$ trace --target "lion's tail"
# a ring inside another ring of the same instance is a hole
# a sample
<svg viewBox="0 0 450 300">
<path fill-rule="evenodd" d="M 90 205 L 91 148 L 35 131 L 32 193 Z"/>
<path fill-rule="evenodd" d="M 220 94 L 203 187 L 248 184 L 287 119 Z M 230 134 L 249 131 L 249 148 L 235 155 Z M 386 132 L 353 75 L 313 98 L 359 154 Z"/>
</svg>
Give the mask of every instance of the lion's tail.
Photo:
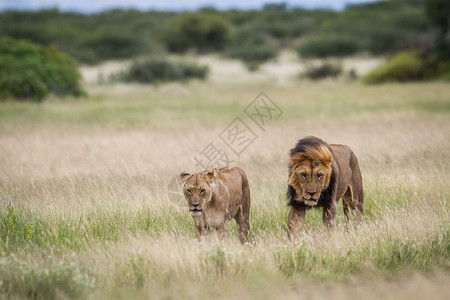
<svg viewBox="0 0 450 300">
<path fill-rule="evenodd" d="M 355 154 L 352 151 L 350 160 L 350 164 L 352 171 L 352 182 L 354 186 L 354 190 L 355 194 L 354 196 L 357 202 L 356 207 L 360 214 L 361 216 L 363 213 L 364 191 L 363 190 L 362 177 L 361 172 L 359 166 L 358 160 Z"/>
<path fill-rule="evenodd" d="M 247 177 L 245 173 L 242 169 L 238 168 L 240 175 L 241 173 L 242 181 L 242 194 L 243 192 L 242 199 L 242 212 L 245 220 L 249 220 L 250 210 L 250 188 L 249 183 Z"/>
</svg>

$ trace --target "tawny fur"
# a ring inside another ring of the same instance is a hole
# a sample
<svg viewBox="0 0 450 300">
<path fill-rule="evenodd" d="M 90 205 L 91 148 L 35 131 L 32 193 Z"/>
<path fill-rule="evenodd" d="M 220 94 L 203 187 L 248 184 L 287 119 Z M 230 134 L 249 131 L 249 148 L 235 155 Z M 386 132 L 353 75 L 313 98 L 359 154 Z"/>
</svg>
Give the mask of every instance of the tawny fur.
<svg viewBox="0 0 450 300">
<path fill-rule="evenodd" d="M 342 197 L 347 226 L 352 214 L 359 223 L 363 212 L 363 191 L 362 178 L 357 158 L 349 147 L 344 145 L 329 144 L 316 137 L 308 137 L 300 140 L 290 153 L 288 192 L 290 211 L 288 218 L 287 234 L 290 239 L 295 239 L 304 221 L 306 210 L 315 207 L 323 207 L 323 224 L 329 228 L 335 227 L 335 222 L 338 202 Z"/>
<path fill-rule="evenodd" d="M 248 234 L 250 227 L 249 219 L 250 209 L 250 191 L 248 181 L 246 175 L 242 169 L 235 167 L 208 170 L 191 175 L 184 172 L 179 175 L 182 181 L 184 195 L 188 202 L 190 212 L 194 220 L 198 235 L 199 240 L 208 233 L 210 228 L 214 228 L 218 233 L 221 239 L 225 237 L 226 226 L 233 217 L 237 223 L 239 228 L 239 237 L 242 244 L 248 242 Z"/>
</svg>

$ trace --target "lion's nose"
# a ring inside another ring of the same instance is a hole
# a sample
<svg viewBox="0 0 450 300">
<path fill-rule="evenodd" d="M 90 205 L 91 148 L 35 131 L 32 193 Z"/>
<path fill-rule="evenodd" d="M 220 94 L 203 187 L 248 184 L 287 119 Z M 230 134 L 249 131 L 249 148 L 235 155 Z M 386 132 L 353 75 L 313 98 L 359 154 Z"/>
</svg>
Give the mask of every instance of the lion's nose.
<svg viewBox="0 0 450 300">
<path fill-rule="evenodd" d="M 307 192 L 307 194 L 309 194 L 311 198 L 314 196 L 315 192 Z"/>
</svg>

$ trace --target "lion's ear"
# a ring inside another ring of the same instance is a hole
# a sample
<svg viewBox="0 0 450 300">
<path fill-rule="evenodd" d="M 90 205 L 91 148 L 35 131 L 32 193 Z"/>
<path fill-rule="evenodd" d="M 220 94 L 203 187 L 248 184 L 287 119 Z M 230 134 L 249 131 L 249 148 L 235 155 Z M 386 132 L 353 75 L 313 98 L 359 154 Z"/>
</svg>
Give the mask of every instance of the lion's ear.
<svg viewBox="0 0 450 300">
<path fill-rule="evenodd" d="M 190 174 L 186 172 L 182 172 L 179 176 L 181 180 L 182 181 L 184 182 L 190 175 Z"/>
<path fill-rule="evenodd" d="M 210 169 L 212 170 L 209 170 L 206 172 L 206 176 L 208 180 L 213 180 L 215 175 L 215 169 Z"/>
<path fill-rule="evenodd" d="M 203 173 L 205 177 L 206 180 L 210 182 L 211 182 L 219 175 L 217 174 L 221 172 L 220 171 L 216 169 L 211 169 L 207 170 Z"/>
</svg>

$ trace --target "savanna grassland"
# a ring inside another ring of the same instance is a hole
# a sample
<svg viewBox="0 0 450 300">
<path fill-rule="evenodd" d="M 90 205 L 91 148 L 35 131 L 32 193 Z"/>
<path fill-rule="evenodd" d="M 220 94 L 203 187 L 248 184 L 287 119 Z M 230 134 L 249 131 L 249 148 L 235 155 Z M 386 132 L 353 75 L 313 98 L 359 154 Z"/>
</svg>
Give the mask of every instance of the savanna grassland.
<svg viewBox="0 0 450 300">
<path fill-rule="evenodd" d="M 442 82 L 369 86 L 343 80 L 315 82 L 278 82 L 272 79 L 250 80 L 235 78 L 214 79 L 214 71 L 209 81 L 153 86 L 85 83 L 88 99 L 50 99 L 39 104 L 7 101 L 0 104 L 0 298 L 130 298 L 270 298 L 347 299 L 351 298 L 380 299 L 447 299 L 450 294 L 450 181 L 450 85 Z M 213 237 L 199 244 L 188 210 L 168 196 L 168 183 L 182 171 L 199 171 L 194 159 L 234 118 L 240 116 L 259 136 L 239 157 L 230 155 L 247 173 L 251 185 L 252 199 L 250 243 L 242 247 L 239 243 L 234 222 L 230 224 L 226 240 L 222 244 Z M 308 135 L 316 135 L 331 143 L 342 143 L 350 146 L 358 156 L 363 174 L 365 193 L 364 221 L 360 226 L 345 231 L 341 204 L 335 233 L 322 232 L 320 211 L 309 211 L 300 242 L 292 244 L 287 241 L 285 231 L 288 209 L 286 205 L 287 155 L 298 139 Z M 284 113 L 270 122 L 260 131 L 242 111 L 261 91 L 265 91 Z"/>
</svg>

